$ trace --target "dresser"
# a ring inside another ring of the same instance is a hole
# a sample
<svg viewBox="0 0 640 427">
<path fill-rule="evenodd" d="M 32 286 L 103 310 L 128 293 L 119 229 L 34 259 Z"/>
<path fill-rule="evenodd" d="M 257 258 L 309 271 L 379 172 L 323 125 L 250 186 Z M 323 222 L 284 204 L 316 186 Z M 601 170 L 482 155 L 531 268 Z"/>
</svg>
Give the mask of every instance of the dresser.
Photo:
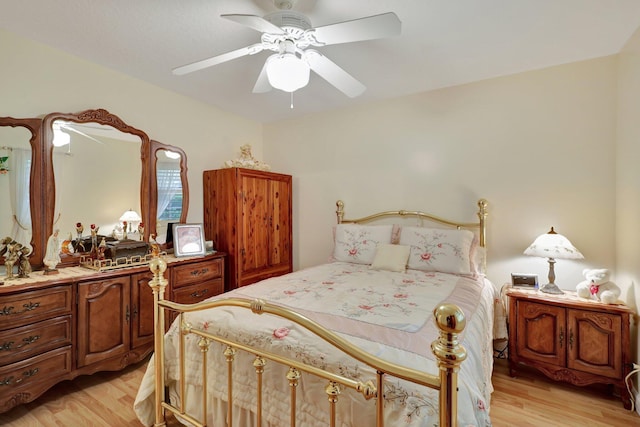
<svg viewBox="0 0 640 427">
<path fill-rule="evenodd" d="M 116 371 L 144 359 L 153 351 L 153 295 L 148 285 L 152 275 L 147 265 L 99 273 L 83 267 L 59 268 L 59 274 L 46 276 L 39 272 L 32 272 L 29 278 L 9 281 L 0 287 L 0 412 L 4 412 L 20 404 L 32 401 L 58 382 L 101 371 Z M 164 276 L 170 281 L 166 291 L 172 300 L 187 303 L 197 302 L 223 291 L 225 253 L 217 253 L 203 257 L 185 258 L 166 257 L 168 268 Z"/>
<path fill-rule="evenodd" d="M 228 290 L 247 285 L 267 278 L 292 272 L 292 179 L 290 175 L 239 168 L 227 168 L 203 172 L 204 214 L 204 229 L 206 238 L 213 241 L 217 249 L 227 253 L 226 288 Z"/>
<path fill-rule="evenodd" d="M 566 292 L 562 295 L 545 294 L 538 291 L 513 288 L 507 291 L 509 310 L 509 366 L 511 376 L 515 376 L 520 365 L 524 364 L 535 368 L 550 378 L 580 386 L 597 383 L 610 384 L 616 388 L 626 409 L 631 408 L 631 402 L 624 383 L 624 379 L 631 369 L 630 323 L 633 313 L 631 309 L 623 305 L 611 305 L 579 298 L 572 292 Z"/>
</svg>

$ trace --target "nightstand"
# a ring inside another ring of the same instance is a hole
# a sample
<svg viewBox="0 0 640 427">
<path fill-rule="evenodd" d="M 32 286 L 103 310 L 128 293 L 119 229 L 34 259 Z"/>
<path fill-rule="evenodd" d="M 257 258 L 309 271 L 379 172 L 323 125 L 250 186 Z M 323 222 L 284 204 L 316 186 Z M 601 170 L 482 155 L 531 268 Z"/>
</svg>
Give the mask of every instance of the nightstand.
<svg viewBox="0 0 640 427">
<path fill-rule="evenodd" d="M 515 376 L 519 364 L 524 364 L 535 368 L 551 379 L 568 382 L 580 386 L 598 383 L 610 384 L 615 386 L 626 409 L 632 408 L 623 378 L 631 371 L 630 341 L 630 321 L 633 310 L 623 305 L 610 305 L 578 298 L 574 292 L 566 292 L 562 295 L 552 295 L 533 290 L 511 288 L 506 292 L 509 308 L 509 367 L 511 376 Z"/>
</svg>

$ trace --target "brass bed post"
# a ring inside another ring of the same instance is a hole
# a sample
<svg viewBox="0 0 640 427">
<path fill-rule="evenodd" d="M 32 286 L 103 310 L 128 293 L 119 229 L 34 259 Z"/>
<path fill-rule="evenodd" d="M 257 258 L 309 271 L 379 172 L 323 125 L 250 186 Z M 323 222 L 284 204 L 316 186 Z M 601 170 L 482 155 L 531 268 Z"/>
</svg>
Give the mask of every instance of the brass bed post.
<svg viewBox="0 0 640 427">
<path fill-rule="evenodd" d="M 299 382 L 301 375 L 297 369 L 290 367 L 286 377 L 288 380 L 290 388 L 290 400 L 291 404 L 290 413 L 290 427 L 295 427 L 296 423 L 296 393 Z"/>
<path fill-rule="evenodd" d="M 233 381 L 232 377 L 233 373 L 233 364 L 235 357 L 236 353 L 236 349 L 228 345 L 227 345 L 224 351 L 224 355 L 227 363 L 227 370 L 228 374 L 227 381 L 227 422 L 229 426 L 233 426 Z"/>
<path fill-rule="evenodd" d="M 488 203 L 486 199 L 480 199 L 477 204 L 479 209 L 477 214 L 479 219 L 479 245 L 482 247 L 486 247 L 486 220 L 488 212 L 487 211 L 487 207 Z"/>
<path fill-rule="evenodd" d="M 257 427 L 262 427 L 262 389 L 264 368 L 266 364 L 266 360 L 262 357 L 257 355 L 254 360 L 253 365 L 255 369 L 257 377 L 257 394 L 256 417 L 257 417 L 256 424 Z"/>
<path fill-rule="evenodd" d="M 440 427 L 457 427 L 457 378 L 460 365 L 466 358 L 466 351 L 463 346 L 459 344 L 458 337 L 465 327 L 466 322 L 463 312 L 454 305 L 445 303 L 436 307 L 433 313 L 440 332 L 439 338 L 431 343 L 432 353 L 436 356 L 440 374 L 440 382 L 439 405 Z"/>
<path fill-rule="evenodd" d="M 164 392 L 165 388 L 164 379 L 164 331 L 165 327 L 164 320 L 164 309 L 159 303 L 163 300 L 167 281 L 164 276 L 167 266 L 166 262 L 161 258 L 156 256 L 150 262 L 150 269 L 153 274 L 153 278 L 149 283 L 154 295 L 154 351 L 155 373 L 155 420 L 154 427 L 162 427 L 166 426 L 163 405 L 165 397 Z"/>
<path fill-rule="evenodd" d="M 336 212 L 337 218 L 337 224 L 341 224 L 344 218 L 344 203 L 342 200 L 338 200 L 336 203 L 337 208 Z"/>
</svg>

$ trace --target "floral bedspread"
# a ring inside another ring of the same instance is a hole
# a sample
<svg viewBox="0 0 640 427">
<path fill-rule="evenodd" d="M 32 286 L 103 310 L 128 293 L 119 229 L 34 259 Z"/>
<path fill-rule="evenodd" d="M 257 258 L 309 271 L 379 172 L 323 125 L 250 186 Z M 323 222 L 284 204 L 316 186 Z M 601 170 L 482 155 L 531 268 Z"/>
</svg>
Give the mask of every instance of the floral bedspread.
<svg viewBox="0 0 640 427">
<path fill-rule="evenodd" d="M 371 270 L 367 265 L 335 262 L 307 269 L 238 289 L 214 298 L 239 297 L 258 298 L 291 308 L 333 330 L 370 353 L 396 363 L 437 374 L 437 368 L 429 345 L 438 336 L 432 313 L 433 307 L 445 300 L 463 308 L 467 322 L 462 342 L 468 354 L 459 374 L 459 426 L 490 426 L 488 407 L 491 393 L 493 302 L 495 296 L 493 285 L 484 279 L 442 273 L 408 270 L 404 273 Z M 188 314 L 187 321 L 193 325 L 256 347 L 265 348 L 362 381 L 374 378 L 374 372 L 367 366 L 339 352 L 295 323 L 270 315 L 256 315 L 246 310 L 224 307 L 212 313 L 206 311 Z M 385 382 L 385 425 L 437 426 L 437 391 L 389 377 Z M 271 426 L 289 425 L 288 401 L 289 397 L 284 368 L 273 366 L 269 373 L 265 372 L 265 383 L 283 385 L 268 388 L 263 405 L 264 416 Z M 320 392 L 312 397 L 305 392 L 298 402 L 299 426 L 326 426 L 327 399 L 323 392 L 326 381 L 303 376 L 306 391 L 316 387 Z M 234 401 L 240 410 L 255 408 L 255 371 L 252 365 L 253 356 L 238 352 L 234 375 Z M 339 426 L 373 426 L 375 402 L 365 401 L 349 390 L 344 390 L 338 404 Z M 135 408 L 140 420 L 148 426 L 153 422 L 153 359 L 145 375 L 136 399 Z M 213 344 L 208 353 L 210 367 L 221 366 L 221 372 L 208 381 L 209 394 L 216 400 L 226 399 L 226 363 L 221 351 Z M 186 393 L 198 397 L 201 393 L 200 357 L 196 337 L 189 337 L 186 344 L 194 349 L 188 357 Z M 166 369 L 167 385 L 174 385 L 178 375 L 177 356 L 179 332 L 175 323 L 165 337 L 167 356 Z M 224 413 L 210 416 L 208 425 L 224 425 Z M 178 390 L 171 390 L 172 401 L 177 399 Z M 199 413 L 198 405 L 193 402 L 191 410 Z"/>
</svg>

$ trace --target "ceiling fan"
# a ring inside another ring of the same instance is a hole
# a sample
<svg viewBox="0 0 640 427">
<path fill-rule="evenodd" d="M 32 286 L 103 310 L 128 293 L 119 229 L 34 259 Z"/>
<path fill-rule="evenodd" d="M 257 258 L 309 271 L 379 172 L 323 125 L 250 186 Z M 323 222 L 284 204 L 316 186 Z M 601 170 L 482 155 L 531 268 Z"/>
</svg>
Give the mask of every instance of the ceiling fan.
<svg viewBox="0 0 640 427">
<path fill-rule="evenodd" d="M 401 23 L 396 14 L 391 12 L 313 28 L 308 18 L 303 14 L 289 10 L 293 5 L 293 1 L 273 0 L 279 10 L 263 17 L 239 14 L 226 14 L 221 17 L 248 27 L 262 33 L 261 42 L 206 59 L 175 68 L 173 74 L 182 75 L 203 69 L 247 55 L 254 55 L 264 50 L 276 52 L 267 58 L 253 89 L 253 93 L 263 93 L 275 88 L 289 93 L 308 85 L 310 69 L 349 97 L 357 97 L 367 88 L 360 82 L 335 63 L 312 47 L 316 47 L 384 38 L 399 35 L 401 30 Z"/>
<path fill-rule="evenodd" d="M 69 122 L 66 122 L 61 120 L 57 120 L 52 124 L 53 132 L 53 145 L 57 147 L 63 146 L 69 144 L 70 146 L 71 138 L 69 132 L 76 133 L 84 137 L 100 144 L 103 144 L 103 142 L 80 130 L 75 127 L 80 127 L 80 125 L 75 125 Z"/>
</svg>

